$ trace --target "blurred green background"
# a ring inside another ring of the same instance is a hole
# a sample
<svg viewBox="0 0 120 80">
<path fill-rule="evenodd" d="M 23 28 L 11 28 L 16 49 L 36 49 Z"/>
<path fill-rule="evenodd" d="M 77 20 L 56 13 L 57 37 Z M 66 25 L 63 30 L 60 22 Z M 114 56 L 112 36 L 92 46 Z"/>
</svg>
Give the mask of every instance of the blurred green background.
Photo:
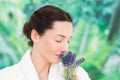
<svg viewBox="0 0 120 80">
<path fill-rule="evenodd" d="M 74 21 L 73 22 L 73 26 L 74 28 L 73 33 L 73 37 L 69 45 L 70 50 L 74 52 L 79 56 L 77 57 L 85 57 L 86 61 L 80 65 L 89 73 L 89 74 L 92 80 L 120 80 L 120 0 L 0 0 L 0 69 L 2 69 L 6 67 L 14 64 L 18 62 L 24 54 L 24 53 L 29 47 L 27 44 L 27 40 L 24 35 L 23 36 L 22 30 L 24 23 L 28 20 L 30 16 L 34 11 L 40 7 L 48 4 L 60 7 L 61 8 L 70 13 Z"/>
</svg>

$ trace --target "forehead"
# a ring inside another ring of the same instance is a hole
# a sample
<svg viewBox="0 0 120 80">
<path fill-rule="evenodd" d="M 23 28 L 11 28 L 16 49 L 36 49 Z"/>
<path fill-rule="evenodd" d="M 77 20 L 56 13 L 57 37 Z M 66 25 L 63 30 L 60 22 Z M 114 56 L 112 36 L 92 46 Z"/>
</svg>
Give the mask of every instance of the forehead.
<svg viewBox="0 0 120 80">
<path fill-rule="evenodd" d="M 61 34 L 68 35 L 72 35 L 72 23 L 71 22 L 63 21 L 56 21 L 55 23 L 54 21 L 53 27 L 52 25 L 53 28 L 53 32 L 54 30 L 56 34 Z"/>
<path fill-rule="evenodd" d="M 67 37 L 72 36 L 72 23 L 71 22 L 63 21 L 57 21 L 53 23 L 52 27 L 53 28 L 48 30 L 47 29 L 46 34 L 51 35 L 56 35 L 60 34 L 66 36 Z"/>
</svg>

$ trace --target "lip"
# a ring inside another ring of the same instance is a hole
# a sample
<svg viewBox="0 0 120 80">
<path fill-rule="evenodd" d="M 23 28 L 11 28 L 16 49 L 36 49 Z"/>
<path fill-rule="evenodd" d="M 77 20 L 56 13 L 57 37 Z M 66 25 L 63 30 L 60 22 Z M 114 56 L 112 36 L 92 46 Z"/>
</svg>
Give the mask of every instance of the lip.
<svg viewBox="0 0 120 80">
<path fill-rule="evenodd" d="M 55 54 L 55 56 L 56 56 L 60 59 L 61 58 L 61 54 Z"/>
<path fill-rule="evenodd" d="M 59 58 L 60 58 L 60 55 L 58 54 L 54 55 Z"/>
</svg>

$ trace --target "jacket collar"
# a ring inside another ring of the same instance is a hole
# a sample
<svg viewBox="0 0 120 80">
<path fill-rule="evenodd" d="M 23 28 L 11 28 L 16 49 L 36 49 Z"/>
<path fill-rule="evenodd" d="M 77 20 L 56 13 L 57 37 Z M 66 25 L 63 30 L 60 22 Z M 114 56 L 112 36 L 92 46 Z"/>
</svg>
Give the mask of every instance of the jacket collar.
<svg viewBox="0 0 120 80">
<path fill-rule="evenodd" d="M 37 77 L 37 73 L 35 69 L 30 56 L 32 49 L 29 49 L 25 54 L 20 62 L 20 65 L 23 72 L 23 74 L 26 79 L 27 80 L 39 80 L 38 75 Z"/>
<path fill-rule="evenodd" d="M 25 54 L 20 62 L 20 65 L 23 72 L 23 74 L 26 79 L 27 80 L 39 80 L 37 73 L 33 64 L 30 56 L 32 49 L 28 49 L 28 50 Z M 63 68 L 62 63 L 58 63 L 60 64 L 53 64 L 51 65 L 48 77 L 48 80 L 63 80 L 62 74 L 63 76 L 62 71 L 63 73 Z"/>
</svg>

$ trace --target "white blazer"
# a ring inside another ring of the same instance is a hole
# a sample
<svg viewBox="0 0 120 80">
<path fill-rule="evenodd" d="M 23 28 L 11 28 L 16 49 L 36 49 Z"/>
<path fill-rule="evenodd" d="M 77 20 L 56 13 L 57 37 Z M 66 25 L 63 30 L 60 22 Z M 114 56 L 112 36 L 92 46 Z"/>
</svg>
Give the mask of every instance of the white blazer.
<svg viewBox="0 0 120 80">
<path fill-rule="evenodd" d="M 39 80 L 38 75 L 37 77 L 37 73 L 33 64 L 30 56 L 31 50 L 30 48 L 25 54 L 19 63 L 9 67 L 5 68 L 1 70 L 0 71 L 0 80 Z M 53 64 L 51 65 L 48 77 L 48 80 L 64 80 L 63 75 L 63 71 L 64 69 L 61 62 L 58 64 Z M 82 68 L 80 67 L 79 66 L 76 70 L 77 76 L 78 74 L 78 79 L 81 80 L 91 80 L 88 75 L 86 71 Z"/>
</svg>

